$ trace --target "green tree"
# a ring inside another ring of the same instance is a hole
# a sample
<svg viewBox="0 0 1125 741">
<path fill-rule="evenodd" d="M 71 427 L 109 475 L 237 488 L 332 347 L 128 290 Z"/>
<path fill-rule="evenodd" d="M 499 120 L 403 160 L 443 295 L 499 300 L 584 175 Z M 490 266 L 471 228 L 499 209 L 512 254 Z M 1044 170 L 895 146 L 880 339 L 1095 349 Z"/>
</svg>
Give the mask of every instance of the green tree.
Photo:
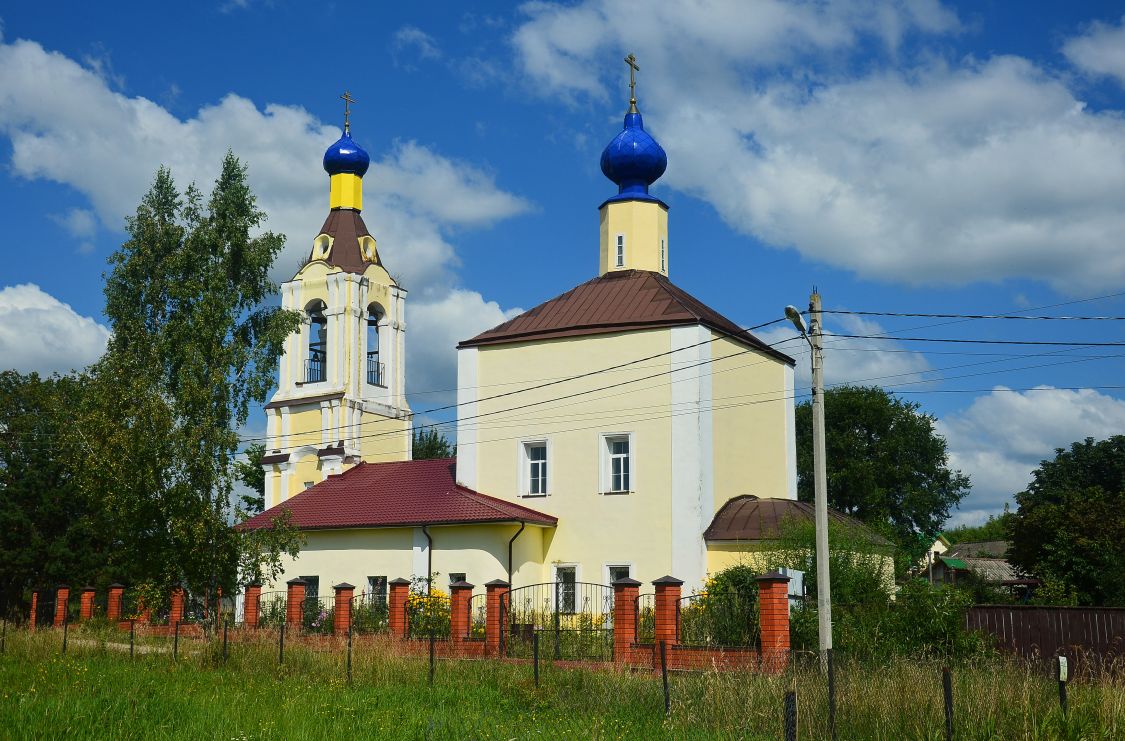
<svg viewBox="0 0 1125 741">
<path fill-rule="evenodd" d="M 1069 449 L 1057 448 L 1054 460 L 1044 460 L 1035 471 L 1027 490 L 1016 495 L 1018 507 L 1010 522 L 1009 560 L 1018 568 L 1047 580 L 1058 594 L 1079 604 L 1125 606 L 1125 443 L 1125 434 L 1100 441 L 1089 438 L 1072 444 Z"/>
<path fill-rule="evenodd" d="M 73 414 L 86 390 L 88 379 L 81 375 L 40 378 L 35 372 L 27 375 L 3 370 L 0 374 L 0 612 L 22 611 L 33 588 L 52 587 L 62 582 L 80 585 L 109 582 L 104 577 L 104 554 L 112 544 L 99 503 L 87 495 L 80 484 L 80 431 L 73 424 Z"/>
<path fill-rule="evenodd" d="M 106 280 L 106 313 L 114 332 L 106 354 L 94 369 L 94 390 L 85 425 L 100 431 L 90 450 L 91 488 L 106 493 L 106 507 L 116 521 L 123 569 L 162 592 L 181 582 L 200 592 L 232 591 L 240 568 L 255 573 L 277 571 L 282 553 L 296 553 L 300 536 L 283 522 L 265 535 L 233 530 L 230 522 L 241 515 L 231 505 L 238 428 L 246 422 L 251 403 L 263 401 L 273 382 L 273 372 L 285 338 L 299 326 L 298 314 L 267 306 L 276 289 L 267 273 L 283 245 L 283 237 L 259 230 L 265 218 L 248 186 L 245 169 L 230 152 L 208 199 L 192 185 L 181 195 L 167 169 L 161 168 L 127 227 L 129 239 L 110 259 L 112 269 Z"/>
<path fill-rule="evenodd" d="M 944 530 L 943 533 L 950 544 L 1008 540 L 1010 523 L 1013 516 L 1005 504 L 1004 512 L 998 515 L 990 515 L 984 523 L 974 526 L 964 525 Z"/>
<path fill-rule="evenodd" d="M 412 447 L 414 460 L 447 458 L 455 456 L 455 449 L 444 435 L 432 427 L 415 428 L 413 432 L 413 443 Z"/>
<path fill-rule="evenodd" d="M 248 513 L 261 513 L 265 508 L 265 471 L 261 464 L 261 460 L 265 453 L 265 445 L 260 443 L 248 445 L 244 452 L 246 461 L 236 460 L 235 465 L 236 476 L 250 492 L 241 496 L 242 504 Z"/>
<path fill-rule="evenodd" d="M 900 547 L 899 569 L 917 561 L 946 521 L 952 508 L 970 491 L 969 477 L 948 467 L 947 443 L 934 429 L 935 418 L 921 411 L 918 404 L 904 401 L 878 387 L 841 386 L 825 392 L 826 439 L 828 498 L 830 506 L 857 518 L 883 534 L 892 536 Z M 798 496 L 801 501 L 813 501 L 812 430 L 811 402 L 804 402 L 796 408 Z"/>
</svg>

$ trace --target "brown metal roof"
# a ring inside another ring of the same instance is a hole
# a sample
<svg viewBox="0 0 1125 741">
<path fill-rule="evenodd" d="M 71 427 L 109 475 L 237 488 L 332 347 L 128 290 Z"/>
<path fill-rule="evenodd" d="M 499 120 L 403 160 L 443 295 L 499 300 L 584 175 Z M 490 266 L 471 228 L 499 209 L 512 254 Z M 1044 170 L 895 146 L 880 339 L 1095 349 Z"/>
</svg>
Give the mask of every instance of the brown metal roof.
<svg viewBox="0 0 1125 741">
<path fill-rule="evenodd" d="M 504 323 L 460 343 L 459 347 L 484 346 L 525 341 L 608 333 L 650 328 L 701 324 L 744 344 L 790 364 L 794 362 L 790 357 L 770 347 L 731 321 L 673 284 L 662 274 L 637 269 L 611 272 L 588 281 Z"/>
<path fill-rule="evenodd" d="M 781 523 L 786 520 L 815 523 L 815 508 L 811 503 L 785 499 L 767 498 L 763 500 L 749 494 L 729 499 L 716 514 L 703 536 L 707 542 L 732 541 L 774 540 L 781 536 Z M 889 541 L 868 529 L 859 521 L 830 507 L 828 511 L 830 521 L 866 532 L 871 542 L 889 546 Z"/>
<path fill-rule="evenodd" d="M 338 267 L 347 272 L 362 274 L 371 263 L 364 260 L 358 238 L 370 235 L 359 212 L 355 210 L 338 208 L 331 210 L 319 233 L 330 235 L 333 239 L 331 249 L 326 260 L 328 264 Z M 376 254 L 375 264 L 381 264 Z"/>
</svg>

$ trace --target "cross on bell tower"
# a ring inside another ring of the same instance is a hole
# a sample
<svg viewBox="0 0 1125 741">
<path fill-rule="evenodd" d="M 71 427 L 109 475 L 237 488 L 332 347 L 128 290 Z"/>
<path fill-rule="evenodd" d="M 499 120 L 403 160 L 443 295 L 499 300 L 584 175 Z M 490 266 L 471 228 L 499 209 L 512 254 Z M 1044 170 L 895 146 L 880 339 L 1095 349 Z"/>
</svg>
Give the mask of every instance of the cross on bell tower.
<svg viewBox="0 0 1125 741">
<path fill-rule="evenodd" d="M 630 102 L 629 113 L 638 113 L 637 102 L 635 94 L 635 74 L 639 69 L 635 55 L 631 52 L 624 60 L 630 68 Z"/>
<path fill-rule="evenodd" d="M 351 97 L 349 91 L 345 90 L 345 92 L 339 97 L 345 101 L 345 123 L 344 128 L 345 134 L 350 134 L 350 104 L 357 102 L 355 99 Z"/>
</svg>

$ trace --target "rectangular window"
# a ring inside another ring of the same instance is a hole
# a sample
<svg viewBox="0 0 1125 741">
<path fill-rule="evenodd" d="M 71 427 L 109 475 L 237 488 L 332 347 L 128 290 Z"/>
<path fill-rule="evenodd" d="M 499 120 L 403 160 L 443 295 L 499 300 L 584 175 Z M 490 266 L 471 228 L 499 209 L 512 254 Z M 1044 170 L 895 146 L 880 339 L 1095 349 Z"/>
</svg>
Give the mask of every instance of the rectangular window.
<svg viewBox="0 0 1125 741">
<path fill-rule="evenodd" d="M 630 454 L 628 437 L 616 437 L 607 439 L 609 447 L 610 471 L 610 491 L 623 492 L 630 490 Z"/>
<path fill-rule="evenodd" d="M 315 482 L 311 481 L 305 481 L 303 485 L 304 489 L 308 489 L 314 486 Z"/>
<path fill-rule="evenodd" d="M 377 576 L 368 576 L 368 592 L 372 597 L 372 601 L 376 604 L 386 603 L 387 599 L 388 580 L 386 575 L 381 575 Z"/>
<path fill-rule="evenodd" d="M 666 272 L 666 261 L 665 240 L 661 238 L 660 247 L 660 268 L 662 272 Z"/>
<path fill-rule="evenodd" d="M 624 235 L 617 235 L 616 250 L 616 267 L 624 267 Z"/>
<path fill-rule="evenodd" d="M 628 578 L 631 576 L 631 567 L 627 565 L 608 565 L 607 569 L 609 581 L 611 585 L 615 582 L 621 579 Z"/>
<path fill-rule="evenodd" d="M 576 605 L 576 566 L 557 566 L 556 569 L 555 598 L 560 613 L 574 613 Z"/>
<path fill-rule="evenodd" d="M 449 573 L 449 581 L 451 585 L 458 582 L 466 581 L 467 574 L 462 572 L 463 573 Z"/>
<path fill-rule="evenodd" d="M 306 600 L 313 599 L 317 599 L 319 595 L 319 576 L 301 576 L 300 578 L 306 582 L 305 591 L 305 596 Z"/>
<path fill-rule="evenodd" d="M 523 475 L 524 481 L 523 494 L 527 496 L 544 496 L 548 494 L 548 466 L 547 445 L 546 441 L 535 441 L 522 443 L 523 459 Z"/>
</svg>

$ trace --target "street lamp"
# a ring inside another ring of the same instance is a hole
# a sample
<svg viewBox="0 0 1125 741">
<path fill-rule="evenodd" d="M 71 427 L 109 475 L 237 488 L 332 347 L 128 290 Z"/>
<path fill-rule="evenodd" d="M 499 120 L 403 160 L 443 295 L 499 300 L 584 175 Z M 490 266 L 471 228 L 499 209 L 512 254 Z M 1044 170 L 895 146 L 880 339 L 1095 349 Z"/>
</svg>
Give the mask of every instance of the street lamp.
<svg viewBox="0 0 1125 741">
<path fill-rule="evenodd" d="M 809 305 L 810 325 L 807 329 L 801 312 L 792 305 L 785 307 L 785 315 L 811 346 L 812 384 L 813 449 L 817 582 L 817 596 L 819 631 L 819 645 L 822 666 L 827 667 L 832 646 L 832 631 L 828 531 L 824 399 L 821 304 L 821 298 L 814 288 Z"/>
</svg>

